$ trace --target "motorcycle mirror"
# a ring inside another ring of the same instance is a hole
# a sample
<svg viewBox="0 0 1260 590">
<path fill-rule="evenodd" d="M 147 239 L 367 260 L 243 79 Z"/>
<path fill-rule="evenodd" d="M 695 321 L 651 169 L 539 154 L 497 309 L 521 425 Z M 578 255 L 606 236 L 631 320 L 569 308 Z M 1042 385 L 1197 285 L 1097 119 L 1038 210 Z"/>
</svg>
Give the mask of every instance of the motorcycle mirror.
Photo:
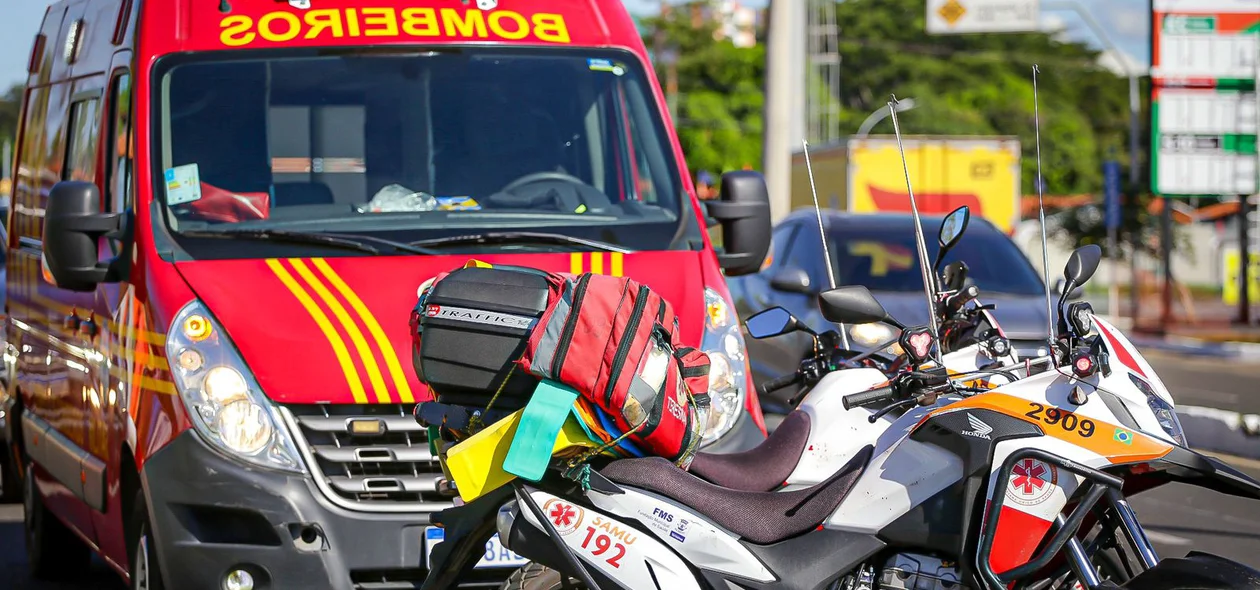
<svg viewBox="0 0 1260 590">
<path fill-rule="evenodd" d="M 762 339 L 780 335 L 804 328 L 794 316 L 784 308 L 776 306 L 757 313 L 746 319 L 744 323 L 748 333 L 753 339 Z"/>
<path fill-rule="evenodd" d="M 1083 285 L 1091 278 L 1097 269 L 1102 257 L 1102 251 L 1099 246 L 1091 244 L 1075 249 L 1065 267 L 1064 278 L 1072 288 Z"/>
<path fill-rule="evenodd" d="M 969 268 L 965 262 L 960 260 L 946 265 L 942 273 L 943 281 L 946 289 L 952 291 L 956 291 L 966 286 L 967 277 Z"/>
<path fill-rule="evenodd" d="M 958 242 L 965 231 L 970 219 L 970 211 L 968 206 L 960 206 L 945 217 L 941 224 L 938 236 L 939 249 L 934 264 L 934 270 L 938 271 L 945 256 Z"/>
<path fill-rule="evenodd" d="M 849 324 L 866 324 L 878 322 L 884 322 L 901 329 L 905 326 L 892 318 L 865 286 L 859 285 L 849 285 L 822 292 L 819 297 L 822 314 L 829 322 Z"/>
<path fill-rule="evenodd" d="M 1081 286 L 1091 278 L 1097 269 L 1102 257 L 1102 251 L 1099 246 L 1091 244 L 1077 248 L 1072 254 L 1065 266 L 1064 273 L 1065 284 L 1059 299 L 1058 309 L 1061 317 L 1064 313 L 1063 306 L 1071 294 L 1075 292 L 1077 287 Z"/>
</svg>

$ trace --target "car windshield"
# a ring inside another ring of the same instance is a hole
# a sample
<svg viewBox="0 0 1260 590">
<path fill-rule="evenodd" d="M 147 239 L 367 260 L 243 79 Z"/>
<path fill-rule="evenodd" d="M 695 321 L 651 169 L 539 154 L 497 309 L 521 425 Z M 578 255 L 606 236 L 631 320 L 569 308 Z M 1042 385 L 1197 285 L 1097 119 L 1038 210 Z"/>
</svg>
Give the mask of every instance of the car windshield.
<svg viewBox="0 0 1260 590">
<path fill-rule="evenodd" d="M 915 244 L 913 224 L 907 222 L 904 229 L 885 226 L 864 227 L 858 224 L 848 225 L 833 235 L 831 253 L 835 260 L 837 284 L 863 284 L 873 291 L 914 292 L 923 293 L 923 282 Z M 968 265 L 968 275 L 983 292 L 1021 295 L 1044 295 L 1045 289 L 1038 274 L 1015 244 L 994 229 L 974 219 L 957 245 L 945 256 L 945 263 L 961 260 Z M 934 238 L 939 227 L 939 220 L 925 220 L 923 225 L 928 241 L 929 260 L 934 260 L 939 247 Z"/>
<path fill-rule="evenodd" d="M 196 258 L 242 257 L 257 249 L 225 248 L 225 240 L 205 240 L 211 231 L 246 236 L 323 232 L 403 243 L 482 234 L 548 234 L 541 248 L 575 248 L 562 238 L 578 238 L 630 250 L 659 250 L 695 247 L 697 229 L 663 121 L 640 62 L 627 52 L 448 47 L 437 50 L 307 50 L 173 55 L 159 62 L 155 102 L 160 134 L 154 152 L 160 164 L 155 179 L 166 225 L 182 246 Z M 499 242 L 482 240 L 473 250 L 506 247 Z"/>
</svg>

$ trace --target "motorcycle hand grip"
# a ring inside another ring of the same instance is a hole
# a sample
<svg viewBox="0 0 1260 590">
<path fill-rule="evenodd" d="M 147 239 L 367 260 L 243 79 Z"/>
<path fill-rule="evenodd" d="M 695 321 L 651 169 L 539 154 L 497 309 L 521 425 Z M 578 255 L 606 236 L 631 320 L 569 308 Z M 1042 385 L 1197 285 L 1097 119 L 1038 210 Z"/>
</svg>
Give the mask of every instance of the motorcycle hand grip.
<svg viewBox="0 0 1260 590">
<path fill-rule="evenodd" d="M 844 408 L 847 410 L 857 407 L 865 407 L 877 405 L 893 400 L 896 396 L 896 391 L 894 387 L 890 385 L 862 392 L 847 395 L 842 398 Z"/>
<path fill-rule="evenodd" d="M 800 373 L 794 373 L 777 378 L 765 383 L 761 387 L 761 394 L 767 394 L 771 391 L 778 390 L 793 384 L 800 382 L 802 378 Z"/>
<path fill-rule="evenodd" d="M 968 302 L 979 296 L 979 289 L 974 285 L 970 285 L 960 290 L 956 293 L 947 297 L 945 304 L 947 311 L 951 314 L 955 313 L 963 307 Z"/>
</svg>

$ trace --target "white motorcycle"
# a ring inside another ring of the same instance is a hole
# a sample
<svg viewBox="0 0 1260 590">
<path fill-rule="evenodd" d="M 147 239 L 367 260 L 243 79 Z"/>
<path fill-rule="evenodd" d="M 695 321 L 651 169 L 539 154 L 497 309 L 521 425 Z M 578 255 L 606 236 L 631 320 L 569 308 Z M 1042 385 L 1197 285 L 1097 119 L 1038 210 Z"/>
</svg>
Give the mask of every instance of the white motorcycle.
<svg viewBox="0 0 1260 590">
<path fill-rule="evenodd" d="M 785 451 L 777 460 L 795 463 L 779 492 L 724 488 L 659 458 L 623 459 L 596 464 L 580 485 L 554 470 L 536 484 L 517 481 L 468 504 L 437 513 L 433 519 L 445 528 L 445 541 L 435 546 L 425 589 L 447 589 L 469 574 L 495 532 L 508 548 L 536 562 L 515 575 L 509 585 L 532 588 L 569 588 L 568 576 L 587 588 L 669 589 L 782 588 L 836 589 L 1005 588 L 1260 588 L 1260 571 L 1197 551 L 1184 558 L 1159 560 L 1125 497 L 1175 480 L 1260 500 L 1260 483 L 1216 460 L 1187 449 L 1168 391 L 1133 345 L 1120 332 L 1079 303 L 1068 308 L 1053 363 L 1045 370 L 992 388 L 967 385 L 990 372 L 951 376 L 944 370 L 917 366 L 891 380 L 877 369 L 851 369 L 827 374 L 800 405 L 811 423 L 800 456 Z M 825 293 L 822 305 L 830 320 L 853 324 L 880 321 L 888 315 L 863 287 L 845 287 Z M 1092 276 L 1101 255 L 1092 245 L 1075 252 L 1065 271 L 1069 292 Z M 745 478 L 780 467 L 768 461 L 731 467 Z M 894 404 L 908 409 L 897 417 L 884 409 Z M 937 345 L 916 336 L 919 352 Z"/>
</svg>

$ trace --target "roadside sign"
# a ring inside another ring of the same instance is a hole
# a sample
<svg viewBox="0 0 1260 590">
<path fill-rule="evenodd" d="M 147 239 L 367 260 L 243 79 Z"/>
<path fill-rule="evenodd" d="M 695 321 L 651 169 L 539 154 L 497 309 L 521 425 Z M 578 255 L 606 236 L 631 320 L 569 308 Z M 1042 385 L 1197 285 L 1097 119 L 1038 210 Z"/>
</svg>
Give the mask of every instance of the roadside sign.
<svg viewBox="0 0 1260 590">
<path fill-rule="evenodd" d="M 1107 160 L 1104 164 L 1104 195 L 1105 225 L 1108 230 L 1120 228 L 1122 218 L 1120 200 L 1121 194 L 1121 171 L 1119 162 Z"/>
<path fill-rule="evenodd" d="M 1030 32 L 1039 30 L 1039 0 L 927 0 L 926 5 L 926 29 L 928 34 L 955 34 L 1009 32 Z"/>
<path fill-rule="evenodd" d="M 1152 35 L 1152 89 L 1153 151 L 1152 182 L 1155 193 L 1162 195 L 1245 195 L 1257 192 L 1257 103 L 1255 78 L 1260 58 L 1260 3 L 1255 0 L 1153 0 L 1154 24 Z"/>
<path fill-rule="evenodd" d="M 1236 305 L 1239 301 L 1239 285 L 1240 255 L 1237 247 L 1230 247 L 1222 249 L 1223 261 L 1223 273 L 1222 300 L 1225 305 Z M 1260 303 L 1260 251 L 1251 250 L 1248 259 L 1248 299 L 1251 304 Z"/>
<path fill-rule="evenodd" d="M 1012 232 L 1019 219 L 1021 147 L 1017 139 L 995 137 L 959 138 L 921 136 L 904 138 L 905 155 L 920 214 L 943 215 L 962 205 L 969 206 L 973 215 L 987 219 L 1004 232 Z M 910 204 L 900 152 L 895 138 L 869 137 L 848 140 L 847 182 L 847 210 L 854 213 L 910 212 Z"/>
</svg>

